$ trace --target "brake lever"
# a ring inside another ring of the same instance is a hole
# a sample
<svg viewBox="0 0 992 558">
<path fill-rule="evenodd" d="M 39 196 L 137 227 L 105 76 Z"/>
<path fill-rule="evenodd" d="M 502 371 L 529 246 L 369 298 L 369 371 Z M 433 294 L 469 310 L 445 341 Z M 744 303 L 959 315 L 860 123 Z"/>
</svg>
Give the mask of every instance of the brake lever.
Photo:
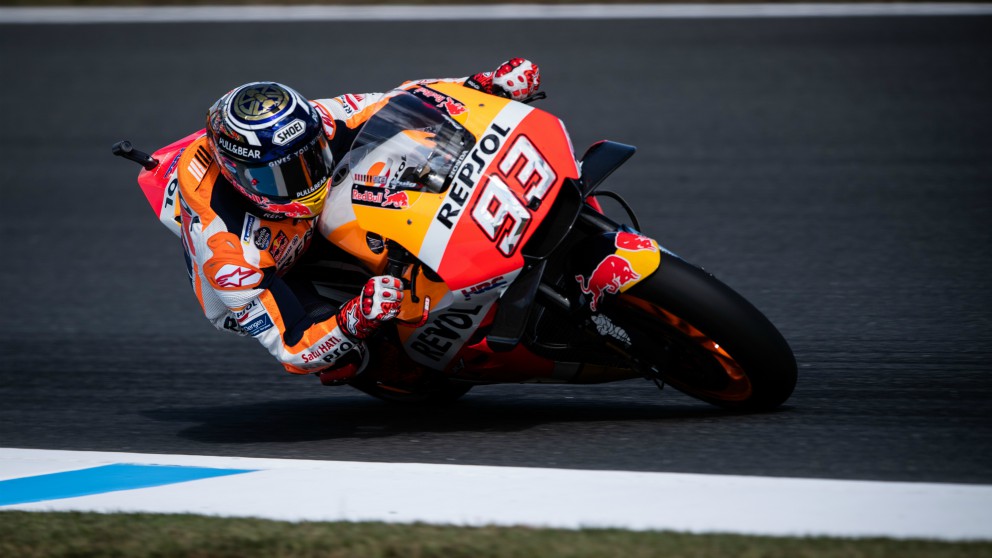
<svg viewBox="0 0 992 558">
<path fill-rule="evenodd" d="M 415 328 L 422 327 L 428 321 L 430 309 L 430 304 L 431 300 L 429 296 L 425 296 L 423 310 L 421 319 L 415 323 L 399 320 L 397 320 L 397 324 L 404 327 Z"/>
</svg>

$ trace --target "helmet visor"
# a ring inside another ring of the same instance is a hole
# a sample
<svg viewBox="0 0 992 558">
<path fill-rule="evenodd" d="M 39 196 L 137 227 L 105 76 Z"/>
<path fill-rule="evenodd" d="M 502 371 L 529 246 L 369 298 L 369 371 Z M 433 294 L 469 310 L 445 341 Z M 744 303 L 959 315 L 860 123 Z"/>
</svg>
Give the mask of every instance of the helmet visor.
<svg viewBox="0 0 992 558">
<path fill-rule="evenodd" d="M 221 163 L 236 179 L 241 186 L 250 192 L 254 193 L 276 202 L 287 202 L 311 196 L 315 191 L 322 187 L 331 173 L 332 158 L 327 141 L 321 133 L 312 142 L 295 153 L 268 164 L 249 164 L 220 154 Z"/>
</svg>

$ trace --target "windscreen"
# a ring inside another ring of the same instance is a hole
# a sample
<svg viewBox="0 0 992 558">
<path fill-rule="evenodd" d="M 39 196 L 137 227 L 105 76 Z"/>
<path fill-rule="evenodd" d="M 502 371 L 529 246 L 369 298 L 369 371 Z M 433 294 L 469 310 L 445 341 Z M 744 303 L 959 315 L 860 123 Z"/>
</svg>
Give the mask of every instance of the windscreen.
<svg viewBox="0 0 992 558">
<path fill-rule="evenodd" d="M 437 193 L 445 190 L 450 184 L 458 164 L 475 142 L 474 137 L 458 123 L 432 105 L 406 92 L 397 92 L 388 103 L 367 121 L 353 143 L 351 150 L 335 170 L 336 183 L 352 176 L 358 185 L 365 179 L 366 185 L 387 187 L 393 189 L 425 190 Z"/>
</svg>

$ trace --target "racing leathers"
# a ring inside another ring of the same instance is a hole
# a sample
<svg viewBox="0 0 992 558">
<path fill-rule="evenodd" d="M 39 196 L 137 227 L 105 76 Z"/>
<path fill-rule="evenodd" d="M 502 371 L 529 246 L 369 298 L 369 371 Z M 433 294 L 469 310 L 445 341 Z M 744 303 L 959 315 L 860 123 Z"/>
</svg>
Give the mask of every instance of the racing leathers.
<svg viewBox="0 0 992 558">
<path fill-rule="evenodd" d="M 365 350 L 362 341 L 371 331 L 347 323 L 357 307 L 370 305 L 362 294 L 342 309 L 315 310 L 305 303 L 299 288 L 284 277 L 312 242 L 317 219 L 295 219 L 266 213 L 237 191 L 220 172 L 205 135 L 195 140 L 182 154 L 178 166 L 181 237 L 192 286 L 206 317 L 219 329 L 231 331 L 256 338 L 290 373 L 307 374 L 345 366 L 357 371 L 361 366 Z M 342 160 L 362 126 L 388 99 L 390 93 L 349 94 L 310 102 L 319 113 L 335 161 Z M 535 92 L 539 84 L 538 68 L 526 60 L 514 59 L 493 73 L 476 74 L 468 78 L 407 82 L 401 88 L 409 89 L 439 81 L 458 82 L 477 89 L 518 99 Z"/>
</svg>

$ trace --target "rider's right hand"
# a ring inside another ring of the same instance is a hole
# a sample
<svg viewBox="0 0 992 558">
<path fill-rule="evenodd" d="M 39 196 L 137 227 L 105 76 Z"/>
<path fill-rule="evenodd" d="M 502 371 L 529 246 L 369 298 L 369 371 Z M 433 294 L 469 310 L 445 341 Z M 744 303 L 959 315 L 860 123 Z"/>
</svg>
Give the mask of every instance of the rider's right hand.
<svg viewBox="0 0 992 558">
<path fill-rule="evenodd" d="M 399 311 L 403 298 L 402 281 L 395 277 L 385 275 L 370 278 L 365 285 L 361 294 L 345 304 L 339 312 L 337 316 L 338 325 L 352 338 L 358 340 L 364 340 L 370 337 L 384 322 L 395 318 Z"/>
<path fill-rule="evenodd" d="M 513 58 L 500 65 L 493 74 L 492 85 L 493 93 L 502 96 L 518 101 L 524 101 L 536 93 L 540 87 L 540 71 L 538 66 L 529 60 L 521 58 Z"/>
<path fill-rule="evenodd" d="M 466 81 L 466 86 L 483 91 L 487 93 L 518 101 L 525 101 L 537 93 L 540 87 L 541 80 L 539 67 L 529 60 L 522 58 L 513 58 L 503 63 L 493 72 L 484 72 L 470 76 Z"/>
</svg>

